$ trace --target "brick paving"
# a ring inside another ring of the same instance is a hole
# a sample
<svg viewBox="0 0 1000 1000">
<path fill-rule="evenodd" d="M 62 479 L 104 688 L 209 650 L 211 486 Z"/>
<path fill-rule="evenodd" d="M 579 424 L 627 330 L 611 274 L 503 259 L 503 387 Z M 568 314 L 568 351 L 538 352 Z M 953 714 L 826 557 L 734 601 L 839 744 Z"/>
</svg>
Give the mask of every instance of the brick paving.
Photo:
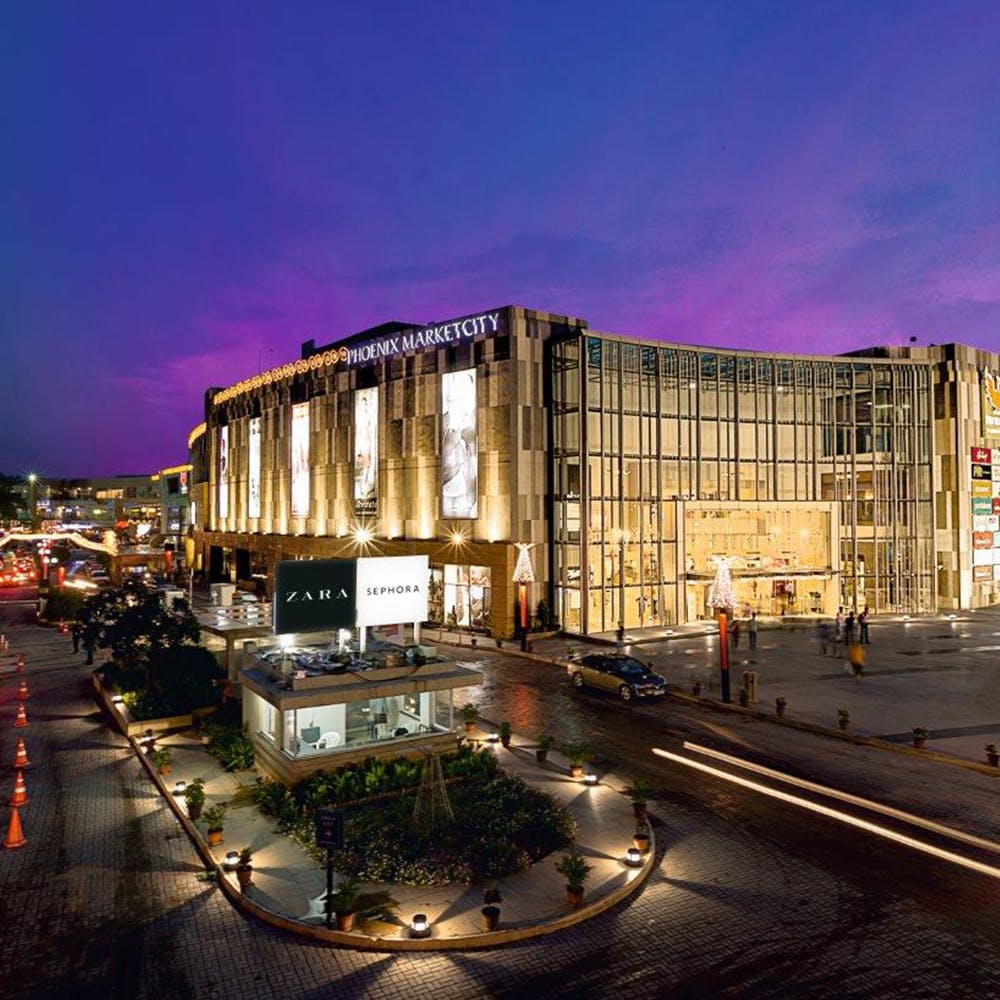
<svg viewBox="0 0 1000 1000">
<path fill-rule="evenodd" d="M 269 930 L 234 911 L 214 885 L 199 882 L 197 856 L 122 739 L 105 728 L 88 693 L 86 672 L 70 654 L 67 638 L 26 626 L 8 629 L 14 648 L 29 653 L 29 728 L 23 731 L 33 764 L 26 774 L 31 802 L 22 812 L 30 843 L 20 850 L 0 852 L 0 885 L 5 933 L 0 992 L 10 997 L 235 997 L 406 997 L 433 991 L 449 997 L 730 997 L 1000 997 L 1000 936 L 994 919 L 996 886 L 991 880 L 884 845 L 725 787 L 661 800 L 657 870 L 641 894 L 576 929 L 499 950 L 443 955 L 371 954 L 328 948 Z M 0 680 L 0 795 L 10 796 L 14 743 L 12 681 Z"/>
</svg>

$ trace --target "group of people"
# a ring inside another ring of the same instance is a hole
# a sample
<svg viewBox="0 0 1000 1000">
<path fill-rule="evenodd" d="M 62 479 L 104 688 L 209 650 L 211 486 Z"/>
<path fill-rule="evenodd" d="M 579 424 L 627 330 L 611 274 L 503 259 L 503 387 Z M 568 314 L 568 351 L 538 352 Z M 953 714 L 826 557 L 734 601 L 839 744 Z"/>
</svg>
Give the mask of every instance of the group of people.
<svg viewBox="0 0 1000 1000">
<path fill-rule="evenodd" d="M 746 630 L 748 635 L 749 647 L 752 651 L 756 649 L 759 629 L 759 623 L 756 611 L 752 612 L 746 625 Z M 742 632 L 742 625 L 740 619 L 734 619 L 728 630 L 729 641 L 734 649 L 739 647 L 740 640 Z"/>
<path fill-rule="evenodd" d="M 816 630 L 821 655 L 827 655 L 828 649 L 833 657 L 840 657 L 842 647 L 846 652 L 848 671 L 852 673 L 856 679 L 860 679 L 865 663 L 864 645 L 870 644 L 869 627 L 870 612 L 866 605 L 862 612 L 856 615 L 852 609 L 845 616 L 843 606 L 839 610 L 833 622 L 821 622 Z"/>
</svg>

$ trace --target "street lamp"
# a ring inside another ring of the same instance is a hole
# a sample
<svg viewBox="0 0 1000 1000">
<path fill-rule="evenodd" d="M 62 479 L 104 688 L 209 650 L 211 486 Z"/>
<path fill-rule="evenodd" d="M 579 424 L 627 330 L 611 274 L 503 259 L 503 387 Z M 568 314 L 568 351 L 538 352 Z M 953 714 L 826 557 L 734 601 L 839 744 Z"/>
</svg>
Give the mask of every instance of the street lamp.
<svg viewBox="0 0 1000 1000">
<path fill-rule="evenodd" d="M 518 595 L 520 616 L 521 646 L 522 651 L 526 650 L 527 644 L 528 614 L 528 587 L 535 579 L 529 550 L 536 544 L 518 542 L 514 545 L 518 550 L 518 555 L 511 581 L 518 583 Z"/>
<path fill-rule="evenodd" d="M 29 473 L 27 479 L 29 486 L 29 523 L 34 526 L 36 518 L 36 491 L 37 475 L 34 473 Z"/>
<path fill-rule="evenodd" d="M 721 697 L 724 703 L 730 703 L 730 682 L 728 649 L 727 616 L 735 606 L 735 597 L 728 562 L 724 556 L 717 559 L 717 569 L 715 578 L 710 586 L 707 599 L 709 605 L 717 616 L 720 648 L 720 663 Z"/>
</svg>

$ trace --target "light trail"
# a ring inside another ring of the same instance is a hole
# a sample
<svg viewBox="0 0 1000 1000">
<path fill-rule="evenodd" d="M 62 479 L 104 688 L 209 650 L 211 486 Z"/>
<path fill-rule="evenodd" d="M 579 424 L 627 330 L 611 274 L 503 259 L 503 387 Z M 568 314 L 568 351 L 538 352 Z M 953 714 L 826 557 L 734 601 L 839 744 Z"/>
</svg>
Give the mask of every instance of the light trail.
<svg viewBox="0 0 1000 1000">
<path fill-rule="evenodd" d="M 768 786 L 662 749 L 652 748 L 653 753 L 664 758 L 752 790 L 849 825 L 976 872 L 1000 879 L 1000 869 L 926 843 L 871 822 Z"/>
<path fill-rule="evenodd" d="M 802 779 L 781 772 L 722 752 L 685 741 L 683 748 L 724 761 L 734 766 L 742 768 L 830 797 L 859 806 L 928 830 L 991 852 L 1000 854 L 1000 845 L 985 839 L 868 799 Z"/>
</svg>

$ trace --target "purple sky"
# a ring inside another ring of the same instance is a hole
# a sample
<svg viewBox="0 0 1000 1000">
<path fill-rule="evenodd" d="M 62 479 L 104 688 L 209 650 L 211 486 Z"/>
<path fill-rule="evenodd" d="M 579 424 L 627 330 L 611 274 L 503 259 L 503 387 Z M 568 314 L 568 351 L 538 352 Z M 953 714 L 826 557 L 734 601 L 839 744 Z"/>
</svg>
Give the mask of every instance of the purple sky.
<svg viewBox="0 0 1000 1000">
<path fill-rule="evenodd" d="M 301 340 L 322 342 L 389 319 L 427 322 L 510 302 L 585 317 L 596 329 L 695 343 L 830 353 L 878 343 L 961 341 L 1000 351 L 1000 10 L 995 3 L 651 3 L 646 7 L 577 0 L 565 3 L 251 4 L 7 4 L 0 20 L 0 472 L 79 476 L 150 471 L 186 459 L 186 434 L 202 417 L 202 390 L 296 357 Z"/>
</svg>

